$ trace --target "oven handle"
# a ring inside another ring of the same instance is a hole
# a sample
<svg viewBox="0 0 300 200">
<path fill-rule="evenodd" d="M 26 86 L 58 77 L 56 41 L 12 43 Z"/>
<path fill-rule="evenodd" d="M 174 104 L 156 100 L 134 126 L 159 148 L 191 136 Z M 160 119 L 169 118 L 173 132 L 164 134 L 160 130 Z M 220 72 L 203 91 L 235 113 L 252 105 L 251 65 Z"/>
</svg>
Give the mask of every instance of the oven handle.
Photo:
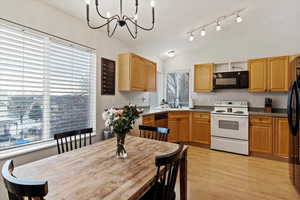
<svg viewBox="0 0 300 200">
<path fill-rule="evenodd" d="M 249 116 L 247 115 L 226 115 L 222 114 L 224 115 L 218 114 L 211 113 L 213 114 L 211 115 L 214 117 L 223 117 L 238 118 L 249 118 Z"/>
</svg>

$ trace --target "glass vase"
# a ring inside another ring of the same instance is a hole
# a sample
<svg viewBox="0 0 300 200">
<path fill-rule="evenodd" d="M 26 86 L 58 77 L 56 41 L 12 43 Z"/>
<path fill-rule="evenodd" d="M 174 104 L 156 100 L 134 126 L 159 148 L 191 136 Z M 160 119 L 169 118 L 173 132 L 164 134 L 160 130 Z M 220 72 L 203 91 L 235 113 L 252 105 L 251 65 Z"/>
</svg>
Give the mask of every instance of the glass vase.
<svg viewBox="0 0 300 200">
<path fill-rule="evenodd" d="M 118 133 L 116 134 L 117 140 L 117 149 L 116 154 L 117 158 L 123 159 L 127 158 L 128 155 L 125 148 L 125 144 L 126 132 L 125 134 L 123 133 Z"/>
</svg>

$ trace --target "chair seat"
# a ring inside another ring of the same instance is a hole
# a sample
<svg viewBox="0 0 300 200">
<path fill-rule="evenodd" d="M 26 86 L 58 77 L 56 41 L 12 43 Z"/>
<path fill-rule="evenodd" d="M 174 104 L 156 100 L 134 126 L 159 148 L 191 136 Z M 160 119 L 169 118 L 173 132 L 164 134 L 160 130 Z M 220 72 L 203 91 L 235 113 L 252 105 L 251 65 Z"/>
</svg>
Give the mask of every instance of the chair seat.
<svg viewBox="0 0 300 200">
<path fill-rule="evenodd" d="M 154 200 L 154 199 L 155 190 L 158 189 L 157 192 L 158 192 L 157 194 L 157 198 L 155 200 L 163 200 L 162 194 L 163 195 L 162 191 L 164 191 L 166 186 L 163 185 L 159 183 L 158 186 L 158 188 L 156 185 L 152 186 L 152 187 L 149 191 L 144 194 L 144 196 L 139 200 Z M 175 191 L 172 191 L 171 196 L 170 200 L 171 199 L 174 200 L 176 199 L 176 195 Z"/>
</svg>

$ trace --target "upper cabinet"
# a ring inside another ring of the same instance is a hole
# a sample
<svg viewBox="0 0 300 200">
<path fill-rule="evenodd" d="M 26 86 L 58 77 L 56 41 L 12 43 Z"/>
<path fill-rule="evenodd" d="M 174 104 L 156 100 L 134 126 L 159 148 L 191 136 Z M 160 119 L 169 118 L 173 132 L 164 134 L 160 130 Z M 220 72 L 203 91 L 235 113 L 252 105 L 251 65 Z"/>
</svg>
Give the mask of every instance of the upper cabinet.
<svg viewBox="0 0 300 200">
<path fill-rule="evenodd" d="M 289 64 L 289 56 L 282 56 L 280 57 L 266 58 L 250 60 L 248 61 L 249 73 L 249 92 L 286 92 L 290 89 L 289 88 L 292 78 L 293 80 L 292 73 L 292 69 Z"/>
<path fill-rule="evenodd" d="M 248 61 L 249 75 L 249 91 L 254 92 L 266 92 L 267 90 L 267 72 L 268 60 L 266 59 L 256 59 L 254 60 L 250 60 Z"/>
<path fill-rule="evenodd" d="M 279 57 L 269 58 L 268 61 L 268 91 L 273 92 L 287 92 L 289 89 L 290 82 L 291 78 L 289 75 L 289 57 L 287 56 L 281 56 L 283 57 Z"/>
<path fill-rule="evenodd" d="M 156 63 L 153 62 L 140 56 L 131 53 L 127 53 L 125 54 L 120 54 L 118 60 L 118 90 L 121 91 L 155 91 L 156 89 L 156 74 L 157 68 Z"/>
<path fill-rule="evenodd" d="M 194 91 L 197 92 L 211 92 L 213 89 L 213 64 L 198 64 L 200 65 L 195 65 L 194 70 Z"/>
</svg>

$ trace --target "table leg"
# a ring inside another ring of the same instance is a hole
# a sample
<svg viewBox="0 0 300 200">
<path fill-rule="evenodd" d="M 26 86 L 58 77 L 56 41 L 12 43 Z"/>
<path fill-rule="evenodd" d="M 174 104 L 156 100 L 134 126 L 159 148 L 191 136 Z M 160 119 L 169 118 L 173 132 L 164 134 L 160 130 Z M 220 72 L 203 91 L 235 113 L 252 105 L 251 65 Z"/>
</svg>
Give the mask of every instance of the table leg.
<svg viewBox="0 0 300 200">
<path fill-rule="evenodd" d="M 183 156 L 181 160 L 180 167 L 180 200 L 187 200 L 187 151 L 186 149 L 183 153 Z"/>
</svg>

